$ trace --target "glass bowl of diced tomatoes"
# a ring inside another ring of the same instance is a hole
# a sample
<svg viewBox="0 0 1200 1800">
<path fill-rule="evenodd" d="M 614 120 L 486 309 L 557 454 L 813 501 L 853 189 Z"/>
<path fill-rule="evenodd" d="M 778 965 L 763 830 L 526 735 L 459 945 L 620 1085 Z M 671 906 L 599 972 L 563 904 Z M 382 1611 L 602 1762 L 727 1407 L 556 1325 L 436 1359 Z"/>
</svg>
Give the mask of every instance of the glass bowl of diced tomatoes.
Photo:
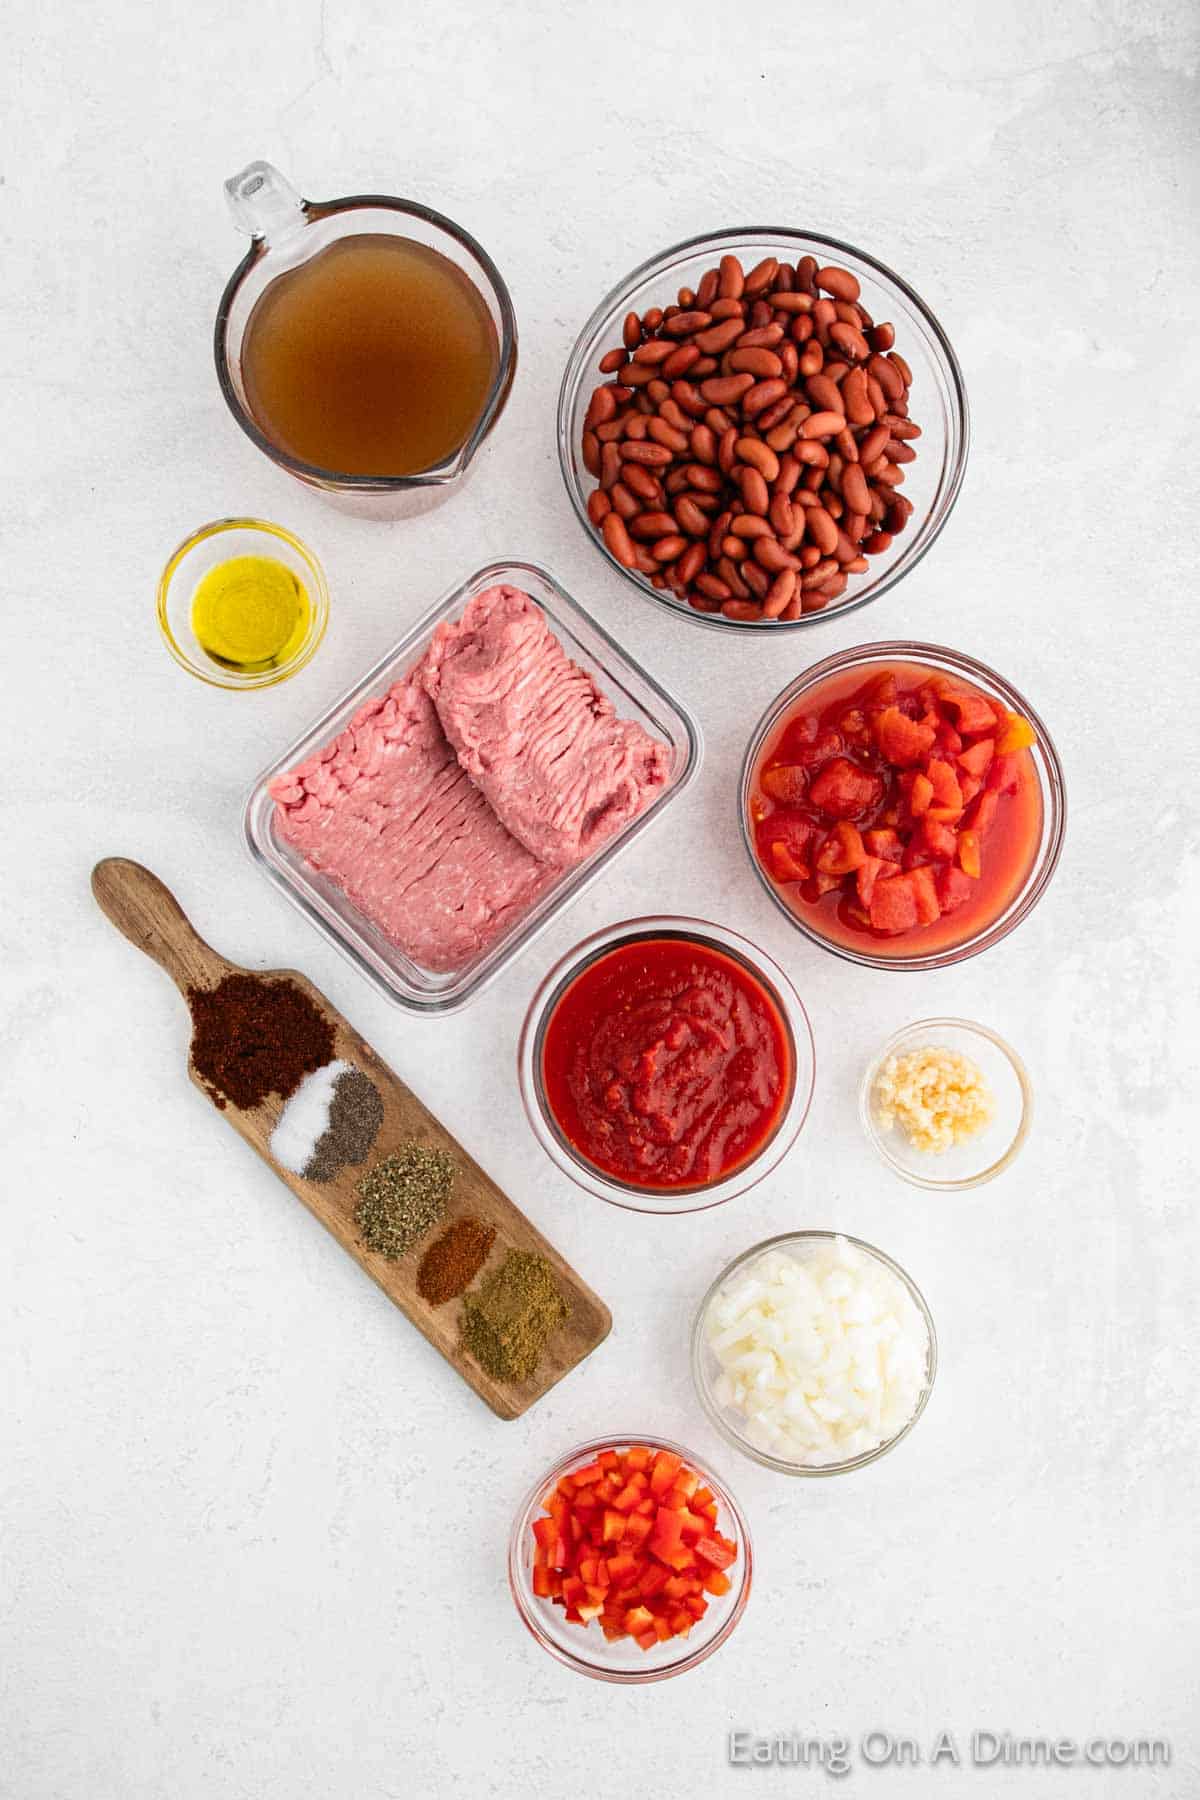
<svg viewBox="0 0 1200 1800">
<path fill-rule="evenodd" d="M 777 696 L 752 736 L 743 766 L 739 804 L 744 838 L 754 869 L 774 902 L 804 935 L 848 960 L 879 968 L 921 969 L 952 965 L 999 942 L 1028 916 L 1048 887 L 1059 861 L 1065 832 L 1066 800 L 1062 768 L 1049 731 L 1027 699 L 995 671 L 961 652 L 929 644 L 894 640 L 845 650 L 808 669 Z"/>
<path fill-rule="evenodd" d="M 711 1656 L 730 1636 L 746 1608 L 752 1581 L 752 1547 L 744 1516 L 724 1482 L 688 1449 L 657 1437 L 596 1439 L 569 1452 L 535 1484 L 517 1512 L 509 1547 L 509 1582 L 519 1614 L 534 1638 L 555 1658 L 584 1675 L 616 1683 L 651 1682 L 681 1674 Z"/>
</svg>

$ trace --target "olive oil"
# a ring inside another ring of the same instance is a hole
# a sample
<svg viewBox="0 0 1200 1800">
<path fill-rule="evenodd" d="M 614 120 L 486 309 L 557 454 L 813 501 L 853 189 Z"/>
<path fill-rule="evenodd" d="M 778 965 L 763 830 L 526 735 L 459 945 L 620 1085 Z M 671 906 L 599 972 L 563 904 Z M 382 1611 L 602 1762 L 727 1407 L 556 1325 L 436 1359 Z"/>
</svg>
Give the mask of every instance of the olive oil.
<svg viewBox="0 0 1200 1800">
<path fill-rule="evenodd" d="M 312 604 L 306 588 L 292 570 L 278 559 L 252 554 L 232 557 L 210 569 L 199 582 L 191 599 L 191 630 L 206 655 L 222 667 L 250 675 L 286 665 L 299 651 L 311 626 Z"/>
<path fill-rule="evenodd" d="M 481 293 L 453 261 L 424 245 L 396 235 L 367 233 L 342 239 L 270 283 L 253 307 L 242 341 L 241 368 L 247 405 L 263 434 L 287 454 L 330 473 L 378 477 L 411 475 L 435 467 L 462 446 L 482 413 L 500 361 L 496 328 Z"/>
</svg>

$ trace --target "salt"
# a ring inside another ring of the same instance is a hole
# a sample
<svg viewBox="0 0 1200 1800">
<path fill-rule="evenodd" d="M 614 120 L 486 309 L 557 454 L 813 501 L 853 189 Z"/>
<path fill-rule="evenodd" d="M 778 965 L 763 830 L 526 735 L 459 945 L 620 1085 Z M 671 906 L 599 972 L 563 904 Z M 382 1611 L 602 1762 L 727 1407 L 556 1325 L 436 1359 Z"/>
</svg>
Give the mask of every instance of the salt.
<svg viewBox="0 0 1200 1800">
<path fill-rule="evenodd" d="M 302 1174 L 311 1161 L 319 1141 L 329 1127 L 334 1090 L 340 1076 L 350 1072 L 352 1065 L 336 1059 L 306 1077 L 288 1102 L 271 1136 L 269 1146 L 272 1157 L 282 1166 L 295 1174 Z"/>
</svg>

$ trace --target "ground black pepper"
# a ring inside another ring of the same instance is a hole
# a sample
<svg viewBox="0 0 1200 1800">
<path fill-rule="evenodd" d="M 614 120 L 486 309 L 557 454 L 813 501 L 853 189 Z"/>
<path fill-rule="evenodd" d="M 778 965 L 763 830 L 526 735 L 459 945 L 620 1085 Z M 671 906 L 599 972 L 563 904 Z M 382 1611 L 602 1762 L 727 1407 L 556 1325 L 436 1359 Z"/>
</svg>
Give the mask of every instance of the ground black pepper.
<svg viewBox="0 0 1200 1800">
<path fill-rule="evenodd" d="M 362 1163 L 373 1145 L 383 1119 L 383 1102 L 373 1082 L 360 1070 L 352 1069 L 340 1074 L 334 1086 L 329 1113 L 329 1124 L 318 1140 L 303 1173 L 306 1179 L 318 1182 L 330 1181 L 344 1166 Z"/>
<path fill-rule="evenodd" d="M 463 1345 L 488 1373 L 498 1380 L 522 1381 L 534 1373 L 547 1338 L 569 1315 L 570 1308 L 557 1286 L 549 1262 L 536 1252 L 511 1251 L 501 1266 L 486 1277 L 477 1293 L 467 1293 L 463 1302 L 461 1329 Z"/>
<path fill-rule="evenodd" d="M 332 1059 L 334 1048 L 334 1028 L 305 992 L 289 979 L 264 980 L 249 974 L 230 974 L 211 989 L 189 988 L 186 996 L 193 1020 L 191 1062 L 218 1108 L 229 1102 L 241 1110 L 252 1110 L 273 1092 L 286 1101 L 306 1076 Z"/>
</svg>

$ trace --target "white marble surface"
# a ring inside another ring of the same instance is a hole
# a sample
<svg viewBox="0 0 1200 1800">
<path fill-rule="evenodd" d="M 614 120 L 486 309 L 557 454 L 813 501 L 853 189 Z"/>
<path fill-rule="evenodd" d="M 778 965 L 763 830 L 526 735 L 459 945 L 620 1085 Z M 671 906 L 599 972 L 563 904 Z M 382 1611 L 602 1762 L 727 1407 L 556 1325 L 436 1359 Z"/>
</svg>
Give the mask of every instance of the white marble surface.
<svg viewBox="0 0 1200 1800">
<path fill-rule="evenodd" d="M 3 549 L 5 726 L 0 1311 L 0 1794 L 8 1800 L 382 1800 L 388 1796 L 782 1793 L 1190 1797 L 1200 1791 L 1195 1127 L 1197 906 L 1195 533 L 1196 29 L 1185 1 L 837 8 L 538 4 L 114 0 L 108 7 L 11 9 L 3 28 Z M 717 225 L 766 218 L 860 241 L 909 276 L 942 318 L 966 368 L 976 435 L 962 503 L 933 556 L 876 608 L 786 644 L 726 642 L 648 607 L 589 549 L 563 499 L 551 429 L 558 378 L 574 334 L 606 286 L 665 242 Z M 423 1025 L 391 1009 L 268 888 L 239 847 L 239 806 L 254 772 L 470 567 L 507 554 L 541 559 L 703 716 L 708 760 L 693 794 L 462 1017 Z M 251 965 L 300 964 L 415 1085 L 614 1305 L 612 1340 L 520 1424 L 497 1424 L 185 1083 L 185 1014 L 163 976 L 112 932 L 88 899 L 90 864 L 115 851 L 159 869 L 216 944 Z M 787 675 L 838 646 L 906 632 L 959 646 L 1001 666 L 1045 711 L 1067 764 L 1072 826 L 1056 886 L 1013 939 L 953 972 L 911 978 L 855 971 L 794 938 L 755 885 L 732 828 L 732 786 L 747 730 Z M 210 319 L 240 246 L 224 214 L 220 180 L 261 154 L 318 197 L 373 187 L 422 197 L 476 231 L 509 277 L 523 351 L 512 403 L 467 492 L 427 520 L 379 528 L 339 516 L 267 466 L 228 418 L 211 372 Z M 661 1223 L 609 1211 L 558 1179 L 527 1131 L 513 1075 L 516 1029 L 539 972 L 589 928 L 645 908 L 695 910 L 743 927 L 790 965 L 820 1043 L 817 1103 L 799 1149 L 762 1190 L 716 1213 Z M 904 1450 L 854 1478 L 802 1486 L 733 1458 L 698 1414 L 684 1359 L 690 1308 L 722 1260 L 768 1231 L 832 1223 L 881 1243 L 924 1285 L 941 1332 L 942 1371 L 928 1415 Z M 503 1551 L 515 1501 L 539 1469 L 583 1436 L 642 1427 L 680 1438 L 719 1462 L 751 1514 L 759 1565 L 748 1615 L 722 1653 L 683 1681 L 621 1692 L 569 1675 L 523 1634 L 506 1592 Z M 857 1134 L 854 1080 L 881 1033 L 942 1008 L 993 1021 L 1027 1056 L 1039 1095 L 1034 1138 L 1008 1177 L 954 1202 L 893 1184 Z M 196 523 L 237 509 L 281 519 L 319 549 L 335 596 L 328 643 L 300 680 L 249 699 L 187 681 L 156 641 L 152 587 L 168 549 Z M 1073 1736 L 1165 1734 L 1175 1749 L 1168 1771 L 869 1770 L 842 1779 L 727 1768 L 726 1730 L 933 1734 L 940 1727 Z"/>
</svg>

